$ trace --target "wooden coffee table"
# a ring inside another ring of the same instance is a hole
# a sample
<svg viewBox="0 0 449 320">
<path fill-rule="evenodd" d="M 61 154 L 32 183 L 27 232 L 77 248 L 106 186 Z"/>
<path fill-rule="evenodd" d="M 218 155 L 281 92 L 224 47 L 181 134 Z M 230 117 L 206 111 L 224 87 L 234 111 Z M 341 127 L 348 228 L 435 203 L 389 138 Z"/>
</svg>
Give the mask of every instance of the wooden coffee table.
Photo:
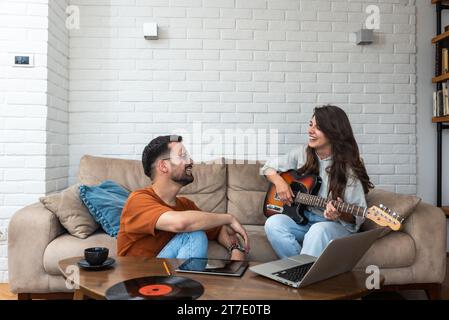
<svg viewBox="0 0 449 320">
<path fill-rule="evenodd" d="M 181 264 L 184 260 L 135 257 L 113 257 L 116 261 L 112 268 L 100 271 L 88 271 L 80 268 L 79 281 L 79 289 L 75 291 L 74 300 L 87 298 L 104 299 L 107 289 L 117 283 L 134 278 L 149 276 L 167 276 L 163 261 L 167 263 L 172 275 L 190 278 L 199 282 L 204 286 L 204 294 L 198 299 L 229 300 L 238 300 L 242 299 L 253 300 L 315 300 L 356 299 L 362 297 L 373 291 L 366 288 L 365 282 L 368 275 L 363 272 L 354 271 L 345 273 L 329 279 L 313 284 L 301 289 L 296 289 L 258 275 L 248 269 L 242 277 L 236 277 L 181 273 L 175 272 L 176 267 Z M 83 257 L 75 257 L 59 261 L 59 268 L 65 278 L 74 278 L 68 266 L 77 266 L 77 262 Z M 381 275 L 380 283 L 383 284 L 384 279 Z M 250 265 L 260 264 L 252 261 Z"/>
</svg>

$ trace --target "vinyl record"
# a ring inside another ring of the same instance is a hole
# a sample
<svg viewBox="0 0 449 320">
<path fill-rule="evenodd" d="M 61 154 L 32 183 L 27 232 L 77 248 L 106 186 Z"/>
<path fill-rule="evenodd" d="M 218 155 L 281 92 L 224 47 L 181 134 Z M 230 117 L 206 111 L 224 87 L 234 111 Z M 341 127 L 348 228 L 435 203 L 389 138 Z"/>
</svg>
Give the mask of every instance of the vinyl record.
<svg viewBox="0 0 449 320">
<path fill-rule="evenodd" d="M 106 292 L 106 300 L 175 300 L 179 299 L 188 300 L 192 300 L 196 299 L 202 295 L 204 291 L 203 286 L 198 282 L 188 278 L 176 276 L 151 276 L 127 280 L 119 283 L 109 288 Z"/>
</svg>

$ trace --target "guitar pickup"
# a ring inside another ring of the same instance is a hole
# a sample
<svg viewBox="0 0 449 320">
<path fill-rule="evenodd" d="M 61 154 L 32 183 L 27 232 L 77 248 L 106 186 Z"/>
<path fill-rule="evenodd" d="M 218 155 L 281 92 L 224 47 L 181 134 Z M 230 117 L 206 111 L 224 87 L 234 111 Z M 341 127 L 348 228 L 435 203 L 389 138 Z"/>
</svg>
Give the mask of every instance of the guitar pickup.
<svg viewBox="0 0 449 320">
<path fill-rule="evenodd" d="M 267 206 L 268 211 L 269 210 L 275 211 L 279 213 L 283 213 L 284 209 L 285 208 L 269 204 Z"/>
</svg>

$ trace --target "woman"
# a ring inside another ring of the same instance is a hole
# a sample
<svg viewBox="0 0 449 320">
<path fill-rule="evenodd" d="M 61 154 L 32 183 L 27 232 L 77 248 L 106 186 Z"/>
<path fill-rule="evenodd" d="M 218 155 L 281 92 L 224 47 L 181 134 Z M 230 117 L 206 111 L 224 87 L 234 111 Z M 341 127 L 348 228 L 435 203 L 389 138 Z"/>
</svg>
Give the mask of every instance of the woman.
<svg viewBox="0 0 449 320">
<path fill-rule="evenodd" d="M 309 124 L 308 132 L 309 140 L 307 145 L 295 149 L 286 155 L 277 159 L 269 160 L 262 169 L 263 174 L 273 183 L 280 198 L 285 204 L 290 205 L 293 200 L 293 192 L 289 186 L 278 173 L 287 171 L 291 169 L 298 169 L 299 174 L 314 174 L 322 177 L 322 184 L 318 196 L 361 206 L 366 207 L 365 194 L 373 187 L 360 156 L 358 147 L 348 118 L 345 112 L 338 107 L 328 105 L 315 108 L 313 116 Z M 278 256 L 282 258 L 302 254 L 318 257 L 330 241 L 357 232 L 364 220 L 360 217 L 355 218 L 350 214 L 338 212 L 330 201 L 325 210 L 315 207 L 308 207 L 304 213 L 309 221 L 306 225 L 300 225 L 288 216 L 284 214 L 277 214 L 270 217 L 265 224 L 265 229 L 268 239 Z"/>
</svg>

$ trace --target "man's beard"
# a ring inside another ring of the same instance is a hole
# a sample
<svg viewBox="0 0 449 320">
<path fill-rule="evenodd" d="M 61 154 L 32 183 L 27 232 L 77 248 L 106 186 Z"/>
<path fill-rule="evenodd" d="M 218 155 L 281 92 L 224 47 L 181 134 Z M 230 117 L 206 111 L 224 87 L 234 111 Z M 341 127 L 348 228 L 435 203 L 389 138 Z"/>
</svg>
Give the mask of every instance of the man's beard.
<svg viewBox="0 0 449 320">
<path fill-rule="evenodd" d="M 192 165 L 189 165 L 185 166 L 184 170 L 181 176 L 177 177 L 172 176 L 171 178 L 172 180 L 173 181 L 183 186 L 185 186 L 193 182 L 194 180 L 193 174 L 187 174 L 187 172 L 185 172 L 189 169 L 192 170 Z"/>
</svg>

